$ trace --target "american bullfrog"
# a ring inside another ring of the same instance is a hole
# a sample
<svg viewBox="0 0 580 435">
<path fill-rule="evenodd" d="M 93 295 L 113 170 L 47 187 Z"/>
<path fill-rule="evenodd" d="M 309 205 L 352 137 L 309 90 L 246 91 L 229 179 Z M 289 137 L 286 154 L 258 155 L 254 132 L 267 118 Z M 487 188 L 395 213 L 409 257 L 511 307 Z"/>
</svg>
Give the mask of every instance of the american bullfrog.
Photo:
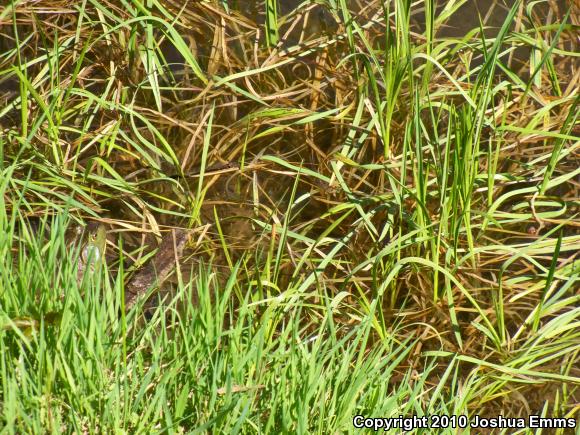
<svg viewBox="0 0 580 435">
<path fill-rule="evenodd" d="M 169 232 L 165 233 L 154 257 L 149 261 L 136 273 L 132 277 L 125 286 L 125 306 L 127 311 L 138 301 L 139 297 L 147 293 L 154 285 L 161 286 L 173 270 L 177 261 L 181 258 L 185 246 L 188 240 L 189 231 L 185 229 L 175 229 Z M 86 273 L 93 273 L 102 262 L 105 255 L 107 236 L 106 227 L 99 223 L 92 222 L 83 227 L 75 228 L 76 235 L 73 239 L 76 243 L 80 243 L 80 253 L 78 267 L 78 276 L 79 282 Z"/>
<path fill-rule="evenodd" d="M 70 242 L 75 245 L 80 246 L 80 251 L 79 260 L 77 268 L 77 277 L 80 282 L 86 272 L 93 273 L 102 262 L 105 255 L 106 245 L 106 227 L 100 223 L 94 222 L 90 222 L 85 227 L 77 226 L 74 230 Z"/>
</svg>

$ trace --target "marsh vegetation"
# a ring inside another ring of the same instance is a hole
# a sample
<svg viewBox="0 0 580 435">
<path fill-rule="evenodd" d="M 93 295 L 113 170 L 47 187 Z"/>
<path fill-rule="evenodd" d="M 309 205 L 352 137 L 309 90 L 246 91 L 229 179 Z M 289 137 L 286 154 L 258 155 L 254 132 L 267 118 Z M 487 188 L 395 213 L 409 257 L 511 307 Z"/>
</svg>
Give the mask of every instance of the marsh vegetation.
<svg viewBox="0 0 580 435">
<path fill-rule="evenodd" d="M 579 5 L 551 0 L 536 2 L 400 0 L 238 1 L 113 0 L 47 1 L 4 0 L 0 10 L 0 423 L 6 432 L 232 433 L 353 432 L 352 417 L 444 414 L 518 417 L 532 414 L 579 418 L 580 253 Z M 125 311 L 125 289 L 135 285 L 134 276 L 154 264 L 159 252 L 175 261 L 170 275 Z M 184 252 L 164 248 L 172 229 L 188 230 Z M 90 233 L 89 228 L 98 229 L 92 243 L 70 235 Z M 88 251 L 100 261 L 82 261 Z"/>
</svg>

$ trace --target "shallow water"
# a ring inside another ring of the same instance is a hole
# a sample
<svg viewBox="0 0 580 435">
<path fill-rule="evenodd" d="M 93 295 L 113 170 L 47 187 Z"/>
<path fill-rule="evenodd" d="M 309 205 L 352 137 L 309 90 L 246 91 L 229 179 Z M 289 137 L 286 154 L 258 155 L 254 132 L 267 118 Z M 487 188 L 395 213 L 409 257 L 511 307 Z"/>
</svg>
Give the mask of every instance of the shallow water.
<svg viewBox="0 0 580 435">
<path fill-rule="evenodd" d="M 473 29 L 479 27 L 481 21 L 486 26 L 490 27 L 487 34 L 492 37 L 503 24 L 514 1 L 490 0 L 469 0 L 455 13 L 451 17 L 445 27 L 440 30 L 438 37 L 459 37 L 463 36 Z M 295 11 L 305 11 L 311 8 L 316 12 L 312 14 L 311 23 L 312 27 L 322 27 L 335 26 L 334 17 L 324 5 L 311 5 L 308 1 L 292 0 L 278 0 L 278 13 L 280 17 Z M 533 11 L 541 16 L 554 21 L 554 17 L 563 17 L 568 7 L 575 7 L 565 0 L 550 0 L 550 4 L 539 2 L 534 6 Z M 264 23 L 264 1 L 251 2 L 242 1 L 233 3 L 233 7 L 260 24 Z M 423 9 L 415 7 L 411 10 L 412 20 L 421 32 L 424 27 L 425 19 Z M 364 6 L 366 2 L 361 3 L 355 0 L 346 1 L 354 14 Z M 436 2 L 436 16 L 440 13 L 448 2 L 440 0 Z M 391 0 L 391 9 L 395 6 Z"/>
</svg>

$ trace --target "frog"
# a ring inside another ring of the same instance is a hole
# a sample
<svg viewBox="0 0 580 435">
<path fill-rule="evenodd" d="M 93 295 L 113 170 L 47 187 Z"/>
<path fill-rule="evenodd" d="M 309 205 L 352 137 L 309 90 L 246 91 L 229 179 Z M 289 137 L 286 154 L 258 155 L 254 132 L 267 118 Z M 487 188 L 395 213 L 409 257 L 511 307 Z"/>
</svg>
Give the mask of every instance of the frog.
<svg viewBox="0 0 580 435">
<path fill-rule="evenodd" d="M 90 222 L 83 226 L 79 225 L 74 228 L 70 237 L 69 246 L 79 246 L 80 251 L 79 254 L 77 268 L 77 279 L 80 285 L 86 273 L 94 274 L 102 264 L 105 257 L 107 234 L 106 228 L 102 223 L 96 222 Z"/>
<path fill-rule="evenodd" d="M 164 234 L 154 256 L 135 273 L 125 285 L 125 308 L 128 312 L 143 295 L 147 294 L 148 290 L 153 287 L 159 288 L 166 280 L 174 269 L 176 263 L 182 257 L 184 248 L 189 239 L 190 230 L 178 228 Z M 83 227 L 81 226 L 74 229 L 73 242 L 80 244 L 80 251 L 78 261 L 77 278 L 80 284 L 87 273 L 93 274 L 104 263 L 107 240 L 107 231 L 105 225 L 97 222 L 90 222 Z"/>
</svg>

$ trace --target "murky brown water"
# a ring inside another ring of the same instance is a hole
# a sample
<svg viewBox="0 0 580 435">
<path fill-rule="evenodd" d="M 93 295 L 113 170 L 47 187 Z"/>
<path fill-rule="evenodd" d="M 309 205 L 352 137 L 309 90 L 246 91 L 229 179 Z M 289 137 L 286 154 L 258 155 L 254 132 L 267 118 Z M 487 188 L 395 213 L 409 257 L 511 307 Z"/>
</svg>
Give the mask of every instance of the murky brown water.
<svg viewBox="0 0 580 435">
<path fill-rule="evenodd" d="M 479 27 L 481 22 L 487 28 L 487 36 L 493 36 L 503 24 L 511 7 L 516 3 L 512 0 L 468 0 L 452 15 L 447 23 L 437 35 L 441 37 L 463 37 L 471 30 Z M 337 26 L 336 20 L 340 14 L 333 14 L 327 7 L 298 0 L 279 0 L 279 15 L 283 16 L 292 13 L 311 13 L 310 24 L 314 31 L 329 28 L 333 28 Z M 580 5 L 564 0 L 551 0 L 547 2 L 538 2 L 533 8 L 533 13 L 538 14 L 550 22 L 563 17 L 569 7 L 578 8 Z M 233 3 L 233 7 L 260 24 L 264 23 L 264 1 L 249 2 L 242 1 Z M 411 19 L 419 32 L 423 32 L 425 20 L 424 8 L 415 6 L 411 10 Z M 346 0 L 352 13 L 356 15 L 358 11 L 364 10 L 368 3 L 355 0 Z M 436 16 L 440 14 L 448 2 L 440 0 L 436 2 Z M 526 3 L 522 1 L 522 8 L 526 7 Z M 391 0 L 391 9 L 394 7 Z"/>
</svg>

